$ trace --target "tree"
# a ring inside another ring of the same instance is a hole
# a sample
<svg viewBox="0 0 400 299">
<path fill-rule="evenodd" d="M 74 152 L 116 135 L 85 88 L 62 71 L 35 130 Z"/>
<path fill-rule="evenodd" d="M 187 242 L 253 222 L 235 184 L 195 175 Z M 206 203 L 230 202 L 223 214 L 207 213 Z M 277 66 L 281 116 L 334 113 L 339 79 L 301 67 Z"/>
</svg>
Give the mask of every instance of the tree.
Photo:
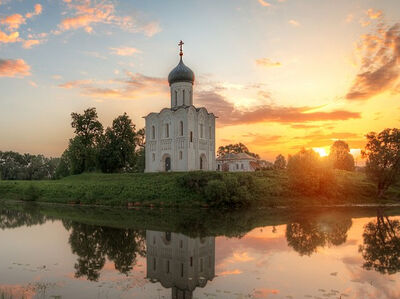
<svg viewBox="0 0 400 299">
<path fill-rule="evenodd" d="M 378 134 L 374 132 L 372 132 L 366 135 L 367 143 L 364 151 L 362 151 L 362 157 L 367 159 L 366 162 L 366 173 L 369 178 L 376 182 L 377 186 L 377 193 L 378 197 L 382 197 L 387 189 L 394 183 L 395 183 L 400 173 L 400 130 L 396 128 L 391 129 L 387 128 Z"/>
<path fill-rule="evenodd" d="M 359 249 L 365 261 L 363 267 L 368 270 L 373 269 L 384 274 L 393 274 L 400 271 L 400 220 L 390 220 L 389 217 L 384 215 L 382 210 L 380 208 L 377 213 L 377 219 L 368 223 L 364 228 L 363 239 L 363 245 L 361 245 Z"/>
<path fill-rule="evenodd" d="M 76 136 L 70 140 L 66 155 L 70 161 L 72 174 L 78 174 L 84 171 L 90 171 L 95 169 L 96 163 L 96 148 L 101 138 L 103 131 L 103 126 L 98 120 L 98 116 L 95 108 L 87 108 L 83 114 L 71 113 L 72 120 L 71 125 L 75 130 L 74 132 Z"/>
<path fill-rule="evenodd" d="M 292 190 L 307 195 L 329 195 L 331 189 L 335 182 L 332 171 L 328 163 L 322 160 L 318 154 L 312 149 L 308 150 L 303 149 L 294 155 L 289 157 L 287 168 L 289 179 L 289 184 Z"/>
<path fill-rule="evenodd" d="M 238 153 L 245 153 L 258 159 L 260 158 L 259 155 L 254 153 L 250 152 L 246 145 L 245 145 L 241 143 L 236 143 L 238 144 L 229 144 L 225 146 L 221 146 L 218 148 L 217 155 L 219 157 L 223 156 L 227 154 L 233 153 L 237 154 Z"/>
<path fill-rule="evenodd" d="M 284 156 L 280 154 L 276 157 L 274 164 L 274 168 L 277 169 L 285 169 L 286 167 L 286 160 Z"/>
<path fill-rule="evenodd" d="M 117 117 L 113 122 L 112 127 L 107 129 L 99 144 L 98 157 L 98 162 L 102 171 L 105 172 L 111 172 L 120 171 L 123 169 L 130 169 L 134 165 L 136 142 L 139 141 L 136 135 L 135 127 L 128 115 L 125 113 L 122 115 Z"/>
<path fill-rule="evenodd" d="M 350 150 L 349 146 L 346 142 L 341 140 L 336 140 L 333 144 L 330 149 L 329 160 L 332 162 L 333 168 L 338 169 L 352 171 L 354 171 L 355 166 L 354 159 L 353 155 L 350 154 Z"/>
</svg>

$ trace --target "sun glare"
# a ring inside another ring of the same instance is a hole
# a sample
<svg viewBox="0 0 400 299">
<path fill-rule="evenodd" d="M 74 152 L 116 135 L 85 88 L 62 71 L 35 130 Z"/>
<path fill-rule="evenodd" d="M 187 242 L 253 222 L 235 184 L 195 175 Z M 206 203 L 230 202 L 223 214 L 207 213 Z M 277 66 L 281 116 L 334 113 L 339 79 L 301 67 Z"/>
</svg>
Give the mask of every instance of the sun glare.
<svg viewBox="0 0 400 299">
<path fill-rule="evenodd" d="M 312 149 L 316 152 L 322 157 L 328 156 L 327 150 L 324 148 L 320 147 L 316 147 Z"/>
</svg>

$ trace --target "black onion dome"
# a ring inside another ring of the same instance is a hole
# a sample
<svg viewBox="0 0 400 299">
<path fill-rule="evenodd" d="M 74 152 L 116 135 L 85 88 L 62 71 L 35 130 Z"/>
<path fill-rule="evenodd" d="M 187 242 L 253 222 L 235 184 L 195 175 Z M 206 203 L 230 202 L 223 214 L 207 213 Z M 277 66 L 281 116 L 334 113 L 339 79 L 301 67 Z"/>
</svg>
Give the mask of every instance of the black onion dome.
<svg viewBox="0 0 400 299">
<path fill-rule="evenodd" d="M 195 77 L 194 72 L 188 67 L 183 63 L 182 57 L 181 56 L 179 64 L 169 73 L 168 78 L 169 85 L 170 85 L 177 82 L 189 82 L 193 84 Z"/>
</svg>

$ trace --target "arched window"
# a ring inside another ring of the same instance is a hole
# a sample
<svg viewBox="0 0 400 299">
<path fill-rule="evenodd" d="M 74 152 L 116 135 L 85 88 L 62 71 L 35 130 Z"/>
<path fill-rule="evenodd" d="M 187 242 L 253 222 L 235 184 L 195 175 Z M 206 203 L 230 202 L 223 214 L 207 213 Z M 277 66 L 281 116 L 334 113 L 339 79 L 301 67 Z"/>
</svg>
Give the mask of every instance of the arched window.
<svg viewBox="0 0 400 299">
<path fill-rule="evenodd" d="M 185 105 L 185 90 L 182 91 L 183 95 L 183 105 Z"/>
<path fill-rule="evenodd" d="M 152 139 L 155 139 L 155 126 L 152 126 Z"/>
<path fill-rule="evenodd" d="M 193 142 L 193 133 L 191 130 L 190 135 L 190 142 Z"/>
<path fill-rule="evenodd" d="M 175 106 L 177 106 L 178 93 L 179 92 L 175 90 L 174 107 Z"/>
<path fill-rule="evenodd" d="M 181 150 L 179 153 L 179 159 L 182 160 L 183 158 L 183 153 Z"/>
<path fill-rule="evenodd" d="M 165 134 L 166 138 L 169 138 L 169 125 L 167 122 L 165 129 L 166 127 L 166 131 Z"/>
<path fill-rule="evenodd" d="M 152 161 L 155 161 L 155 153 L 153 153 L 152 156 Z"/>
<path fill-rule="evenodd" d="M 183 123 L 183 121 L 180 121 L 180 136 L 183 136 L 184 132 Z"/>
<path fill-rule="evenodd" d="M 203 138 L 204 132 L 204 125 L 202 124 L 200 124 L 200 138 Z"/>
</svg>

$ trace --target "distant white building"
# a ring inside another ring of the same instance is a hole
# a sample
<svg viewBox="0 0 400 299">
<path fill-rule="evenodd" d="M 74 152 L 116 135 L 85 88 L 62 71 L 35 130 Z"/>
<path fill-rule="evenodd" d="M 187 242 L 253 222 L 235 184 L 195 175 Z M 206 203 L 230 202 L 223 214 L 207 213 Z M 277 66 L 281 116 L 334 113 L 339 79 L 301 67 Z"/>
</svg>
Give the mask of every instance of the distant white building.
<svg viewBox="0 0 400 299">
<path fill-rule="evenodd" d="M 243 172 L 254 171 L 260 167 L 258 159 L 245 153 L 232 153 L 216 158 L 217 167 L 217 171 Z"/>
<path fill-rule="evenodd" d="M 209 170 L 215 170 L 215 114 L 209 113 L 205 107 L 197 108 L 193 105 L 193 86 L 195 78 L 193 71 L 184 64 L 182 58 L 183 54 L 182 49 L 183 41 L 180 42 L 180 59 L 179 64 L 169 73 L 168 80 L 170 87 L 170 108 L 164 108 L 158 113 L 151 113 L 145 117 L 146 136 L 145 157 L 145 172 L 174 171 Z"/>
<path fill-rule="evenodd" d="M 182 234 L 176 233 L 153 231 L 146 231 L 146 241 L 147 277 L 152 283 L 160 282 L 164 288 L 171 288 L 172 295 L 171 299 L 189 299 L 193 298 L 193 292 L 198 287 L 205 287 L 208 281 L 211 281 L 215 276 L 215 237 L 197 238 L 191 238 Z"/>
</svg>

